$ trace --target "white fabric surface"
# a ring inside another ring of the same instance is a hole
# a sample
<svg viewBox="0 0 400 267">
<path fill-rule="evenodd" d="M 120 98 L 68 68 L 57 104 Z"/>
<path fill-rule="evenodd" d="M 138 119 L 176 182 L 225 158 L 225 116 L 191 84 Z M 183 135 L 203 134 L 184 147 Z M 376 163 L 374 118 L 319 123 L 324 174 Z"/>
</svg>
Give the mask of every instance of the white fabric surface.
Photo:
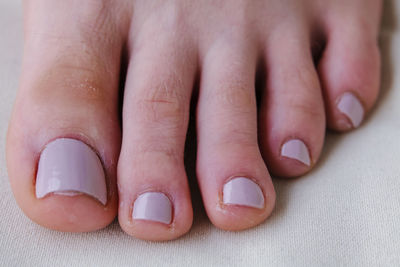
<svg viewBox="0 0 400 267">
<path fill-rule="evenodd" d="M 0 261 L 0 265 L 7 266 L 209 266 L 400 266 L 400 48 L 400 36 L 396 21 L 400 14 L 400 1 L 394 0 L 386 2 L 381 39 L 383 57 L 382 88 L 378 103 L 361 128 L 346 135 L 328 133 L 326 143 L 319 165 L 309 174 L 296 180 L 284 180 L 274 179 L 277 193 L 277 205 L 272 215 L 265 223 L 251 230 L 235 233 L 218 230 L 209 222 L 200 203 L 198 192 L 194 192 L 195 215 L 193 228 L 189 234 L 175 241 L 159 243 L 141 241 L 124 234 L 117 222 L 100 231 L 82 234 L 62 233 L 45 229 L 31 222 L 21 211 L 14 200 L 7 176 L 5 158 L 5 140 L 8 120 L 16 93 L 22 53 L 22 16 L 20 0 L 0 0 L 0 152 Z"/>
</svg>

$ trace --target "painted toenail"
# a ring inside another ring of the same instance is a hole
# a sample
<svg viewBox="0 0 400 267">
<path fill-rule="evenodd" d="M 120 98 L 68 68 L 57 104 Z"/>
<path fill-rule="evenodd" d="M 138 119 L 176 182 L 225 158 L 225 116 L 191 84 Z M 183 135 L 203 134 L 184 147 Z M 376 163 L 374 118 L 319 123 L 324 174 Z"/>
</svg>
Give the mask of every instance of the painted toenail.
<svg viewBox="0 0 400 267">
<path fill-rule="evenodd" d="M 156 192 L 147 192 L 142 194 L 138 197 L 134 203 L 134 206 L 132 216 L 133 219 L 146 220 L 159 222 L 167 224 L 171 224 L 172 214 L 172 207 L 171 203 L 169 199 L 165 194 Z"/>
<path fill-rule="evenodd" d="M 257 208 L 263 208 L 264 204 L 264 197 L 262 192 L 260 188 L 256 183 L 251 180 L 247 178 L 242 177 L 238 177 L 231 180 L 224 185 L 223 190 L 223 203 L 225 204 L 240 205 L 252 207 Z"/>
<path fill-rule="evenodd" d="M 61 138 L 49 143 L 45 148 L 41 154 L 38 166 L 38 170 L 36 182 L 36 198 L 42 198 L 51 193 L 62 195 L 72 196 L 83 193 L 93 197 L 105 205 L 107 201 L 107 191 L 106 187 L 105 176 L 101 162 L 97 155 L 89 146 L 78 140 L 65 138 Z"/>
<path fill-rule="evenodd" d="M 351 122 L 353 126 L 354 127 L 358 127 L 361 123 L 363 119 L 364 114 L 364 110 L 362 105 L 358 98 L 351 93 L 347 92 L 342 95 L 337 105 L 338 109 L 345 115 L 346 115 Z"/>
<path fill-rule="evenodd" d="M 310 160 L 309 150 L 303 141 L 297 139 L 293 139 L 284 143 L 281 149 L 281 156 L 297 160 L 308 166 L 310 166 L 311 161 Z"/>
</svg>

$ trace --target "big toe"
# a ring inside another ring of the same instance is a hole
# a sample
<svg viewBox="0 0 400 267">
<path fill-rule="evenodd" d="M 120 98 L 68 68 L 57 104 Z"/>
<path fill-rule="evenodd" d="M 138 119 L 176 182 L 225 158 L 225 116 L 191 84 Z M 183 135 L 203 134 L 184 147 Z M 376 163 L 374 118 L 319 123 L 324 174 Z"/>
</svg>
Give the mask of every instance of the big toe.
<svg viewBox="0 0 400 267">
<path fill-rule="evenodd" d="M 93 48 L 91 40 L 98 37 L 96 32 L 89 36 L 81 31 L 83 27 L 73 27 L 64 20 L 68 18 L 67 13 L 87 8 L 88 6 L 61 8 L 65 4 L 52 2 L 52 12 L 62 12 L 58 18 L 43 26 L 41 14 L 48 5 L 38 5 L 36 10 L 29 17 L 31 23 L 27 26 L 25 52 L 21 84 L 10 123 L 7 144 L 7 162 L 10 182 L 17 202 L 28 217 L 42 226 L 57 230 L 78 232 L 95 230 L 106 226 L 113 220 L 117 212 L 116 165 L 120 143 L 120 130 L 117 113 L 117 91 L 119 66 L 120 44 L 117 37 L 113 43 L 98 41 Z M 65 42 L 65 38 L 52 38 L 62 31 L 72 43 Z M 39 25 L 45 34 L 31 34 Z M 93 23 L 90 17 L 85 17 L 86 25 Z M 105 34 L 106 30 L 102 28 L 100 34 Z M 82 51 L 82 45 L 88 49 Z"/>
</svg>

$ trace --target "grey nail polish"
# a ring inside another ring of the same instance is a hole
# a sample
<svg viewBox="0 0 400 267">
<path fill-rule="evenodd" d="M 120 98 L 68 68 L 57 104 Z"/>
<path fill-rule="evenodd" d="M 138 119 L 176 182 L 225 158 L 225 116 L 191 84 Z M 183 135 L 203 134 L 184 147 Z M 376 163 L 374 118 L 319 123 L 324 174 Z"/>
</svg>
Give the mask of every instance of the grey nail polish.
<svg viewBox="0 0 400 267">
<path fill-rule="evenodd" d="M 107 201 L 107 191 L 104 171 L 100 160 L 97 155 L 89 146 L 82 142 L 74 139 L 65 138 L 61 138 L 49 143 L 42 152 L 39 161 L 36 182 L 36 198 L 42 198 L 51 193 L 63 195 L 72 196 L 83 193 L 93 197 L 105 205 Z"/>
<path fill-rule="evenodd" d="M 281 149 L 281 156 L 283 156 L 289 158 L 295 159 L 308 166 L 310 166 L 310 157 L 308 149 L 304 142 L 298 139 L 291 139 L 284 143 Z"/>
<path fill-rule="evenodd" d="M 346 115 L 351 122 L 353 126 L 354 127 L 358 127 L 361 123 L 363 119 L 364 115 L 364 109 L 361 103 L 355 95 L 349 92 L 347 92 L 342 95 L 337 105 L 338 110 L 345 115 Z"/>
<path fill-rule="evenodd" d="M 138 197 L 134 203 L 132 217 L 133 219 L 137 219 L 153 221 L 160 222 L 166 224 L 170 224 L 172 219 L 172 207 L 171 203 L 169 199 L 165 194 L 157 192 L 147 192 L 142 194 Z"/>
<path fill-rule="evenodd" d="M 264 197 L 262 191 L 258 185 L 250 179 L 243 177 L 238 177 L 229 181 L 224 185 L 223 190 L 223 200 L 224 204 L 239 205 L 251 207 L 258 208 L 260 209 L 264 207 Z"/>
</svg>

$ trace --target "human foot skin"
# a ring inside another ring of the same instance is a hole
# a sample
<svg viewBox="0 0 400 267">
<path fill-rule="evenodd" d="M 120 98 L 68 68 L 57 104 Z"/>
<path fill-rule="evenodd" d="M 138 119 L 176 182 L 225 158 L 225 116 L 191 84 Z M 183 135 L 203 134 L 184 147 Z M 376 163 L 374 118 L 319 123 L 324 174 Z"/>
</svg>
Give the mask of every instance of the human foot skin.
<svg viewBox="0 0 400 267">
<path fill-rule="evenodd" d="M 10 180 L 17 202 L 30 218 L 43 226 L 63 231 L 89 231 L 99 229 L 110 223 L 118 212 L 120 225 L 129 234 L 143 239 L 162 240 L 177 238 L 189 230 L 192 222 L 192 208 L 183 161 L 183 155 L 192 91 L 195 81 L 199 77 L 199 97 L 197 105 L 197 133 L 198 139 L 197 176 L 208 216 L 217 227 L 229 230 L 241 230 L 257 225 L 266 219 L 274 209 L 275 195 L 268 169 L 276 176 L 294 177 L 306 173 L 316 164 L 322 148 L 326 125 L 333 130 L 346 131 L 359 126 L 374 103 L 378 92 L 380 59 L 377 40 L 381 1 L 298 1 L 179 1 L 64 1 L 38 0 L 25 2 L 25 46 L 21 83 L 9 128 L 7 144 L 7 161 Z M 118 81 L 124 47 L 127 47 L 129 65 L 126 80 L 122 118 L 123 131 L 119 120 Z M 255 75 L 260 72 L 266 79 L 258 111 L 255 94 Z M 316 42 L 325 43 L 320 61 L 315 68 L 311 46 Z"/>
</svg>

